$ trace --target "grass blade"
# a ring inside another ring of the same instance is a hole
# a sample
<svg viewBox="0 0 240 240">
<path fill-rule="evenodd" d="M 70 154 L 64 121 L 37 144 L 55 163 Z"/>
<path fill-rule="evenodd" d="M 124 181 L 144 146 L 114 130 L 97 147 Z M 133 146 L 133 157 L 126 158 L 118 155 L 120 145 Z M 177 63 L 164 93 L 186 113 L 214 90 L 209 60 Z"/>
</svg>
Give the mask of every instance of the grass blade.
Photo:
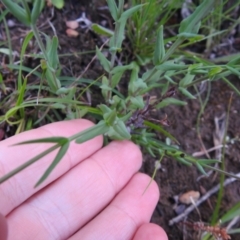
<svg viewBox="0 0 240 240">
<path fill-rule="evenodd" d="M 65 142 L 69 140 L 68 139 L 64 137 L 52 137 L 48 138 L 44 138 L 33 140 L 26 141 L 15 144 L 12 146 L 27 144 L 42 143 L 57 143 L 61 145 Z"/>
<path fill-rule="evenodd" d="M 39 160 L 44 157 L 44 156 L 57 149 L 58 147 L 59 149 L 59 144 L 57 144 L 51 147 L 34 157 L 17 168 L 11 171 L 2 177 L 0 179 L 0 184 L 1 184 L 7 180 L 23 170 L 35 162 Z"/>
<path fill-rule="evenodd" d="M 55 158 L 48 168 L 47 169 L 39 180 L 34 187 L 36 187 L 40 185 L 50 174 L 57 165 L 60 162 L 67 151 L 69 147 L 70 143 L 71 142 L 67 139 L 65 139 L 65 143 L 63 143 L 63 144 L 59 150 Z"/>
<path fill-rule="evenodd" d="M 27 12 L 21 7 L 16 3 L 10 0 L 11 1 L 7 0 L 2 0 L 2 2 L 9 11 L 10 12 L 21 22 L 27 26 L 30 26 L 30 16 L 28 16 Z"/>
<path fill-rule="evenodd" d="M 84 131 L 79 134 L 79 133 L 71 137 L 71 139 L 76 139 L 76 143 L 82 143 L 87 141 L 99 135 L 101 135 L 107 133 L 109 129 L 109 125 L 108 127 L 103 120 L 96 125 Z"/>
</svg>

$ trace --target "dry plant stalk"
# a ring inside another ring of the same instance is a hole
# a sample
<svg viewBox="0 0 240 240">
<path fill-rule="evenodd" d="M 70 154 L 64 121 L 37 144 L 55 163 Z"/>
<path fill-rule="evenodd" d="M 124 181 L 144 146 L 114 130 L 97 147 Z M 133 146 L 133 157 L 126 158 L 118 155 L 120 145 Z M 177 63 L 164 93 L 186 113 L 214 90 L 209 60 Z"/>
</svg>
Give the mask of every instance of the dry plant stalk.
<svg viewBox="0 0 240 240">
<path fill-rule="evenodd" d="M 187 227 L 191 227 L 194 231 L 204 231 L 210 234 L 217 240 L 228 240 L 232 238 L 227 234 L 226 228 L 223 228 L 218 225 L 214 226 L 210 226 L 205 224 L 202 222 L 182 222 L 183 224 L 189 226 Z"/>
</svg>

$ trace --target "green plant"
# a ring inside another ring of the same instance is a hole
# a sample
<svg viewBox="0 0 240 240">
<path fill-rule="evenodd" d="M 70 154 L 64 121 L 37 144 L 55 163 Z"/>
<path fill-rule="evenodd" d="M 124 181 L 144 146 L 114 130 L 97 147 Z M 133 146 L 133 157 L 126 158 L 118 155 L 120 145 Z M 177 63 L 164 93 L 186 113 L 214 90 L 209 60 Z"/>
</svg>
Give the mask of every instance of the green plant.
<svg viewBox="0 0 240 240">
<path fill-rule="evenodd" d="M 128 21 L 126 28 L 126 36 L 130 43 L 130 47 L 138 63 L 143 65 L 150 61 L 151 61 L 154 50 L 154 44 L 156 41 L 156 33 L 160 26 L 166 26 L 169 20 L 176 12 L 181 7 L 183 2 L 182 0 L 172 1 L 165 0 L 161 1 L 157 0 L 129 0 L 128 3 L 131 7 L 135 6 L 139 4 L 147 4 L 136 12 L 132 14 Z M 164 39 L 165 44 L 166 43 L 174 38 L 169 39 Z"/>
<path fill-rule="evenodd" d="M 115 23 L 115 29 L 113 34 L 107 31 L 106 35 L 110 36 L 109 45 L 110 60 L 96 47 L 96 54 L 106 74 L 101 77 L 102 81 L 100 86 L 105 103 L 94 107 L 90 107 L 79 101 L 76 95 L 77 88 L 64 83 L 63 79 L 71 79 L 60 75 L 59 63 L 57 50 L 58 40 L 56 36 L 51 39 L 43 33 L 47 43 L 44 47 L 35 23 L 42 7 L 38 1 L 34 1 L 32 11 L 26 2 L 22 0 L 22 7 L 15 2 L 3 1 L 9 11 L 33 30 L 25 37 L 22 48 L 20 66 L 10 66 L 19 70 L 17 100 L 14 106 L 0 119 L 19 126 L 19 131 L 23 130 L 23 125 L 31 126 L 31 121 L 26 123 L 25 109 L 32 107 L 37 108 L 41 107 L 45 108 L 46 113 L 51 110 L 57 116 L 55 109 L 61 110 L 65 113 L 67 118 L 73 118 L 80 117 L 87 113 L 94 114 L 99 121 L 94 127 L 68 138 L 49 138 L 26 141 L 18 144 L 29 144 L 47 142 L 55 143 L 55 145 L 6 175 L 0 178 L 0 183 L 5 181 L 43 156 L 54 150 L 59 149 L 58 153 L 53 161 L 36 185 L 37 186 L 44 181 L 59 162 L 67 151 L 71 141 L 81 143 L 99 135 L 104 134 L 106 142 L 110 139 L 129 139 L 142 146 L 144 150 L 156 158 L 162 159 L 164 155 L 189 166 L 194 165 L 204 174 L 206 174 L 204 168 L 209 168 L 231 176 L 235 175 L 213 167 L 209 164 L 219 162 L 214 159 L 196 159 L 180 150 L 164 143 L 157 139 L 154 131 L 157 131 L 176 142 L 178 141 L 162 127 L 168 124 L 167 119 L 156 120 L 148 117 L 149 112 L 154 109 L 160 109 L 171 104 L 182 105 L 187 103 L 172 97 L 177 91 L 190 98 L 195 98 L 191 93 L 188 88 L 206 79 L 210 82 L 221 78 L 225 79 L 228 75 L 233 74 L 239 75 L 238 66 L 239 56 L 224 65 L 216 65 L 199 57 L 195 57 L 193 63 L 186 64 L 181 56 L 172 61 L 171 59 L 176 50 L 182 47 L 187 43 L 192 43 L 205 37 L 198 34 L 201 24 L 201 20 L 210 14 L 215 5 L 214 1 L 205 0 L 195 10 L 192 14 L 180 23 L 179 32 L 173 45 L 166 51 L 164 41 L 164 29 L 162 25 L 158 27 L 152 60 L 153 67 L 141 74 L 139 64 L 133 62 L 120 66 L 115 66 L 115 57 L 121 50 L 128 18 L 141 9 L 148 7 L 148 4 L 137 5 L 125 11 L 123 9 L 124 1 L 120 0 L 117 5 L 114 1 L 108 0 L 108 6 Z M 25 69 L 22 63 L 23 55 L 30 40 L 34 36 L 42 52 L 40 56 L 40 64 L 34 69 L 28 70 L 29 74 L 22 79 L 21 71 Z M 48 92 L 48 97 L 29 100 L 24 99 L 26 91 L 30 89 L 27 85 L 27 79 L 30 74 L 34 74 L 40 78 L 41 82 L 38 94 L 43 90 Z M 127 96 L 117 91 L 117 86 L 126 72 L 130 73 Z M 156 88 L 160 89 L 160 98 L 154 100 L 149 97 L 149 92 Z M 80 79 L 80 83 L 86 82 L 94 85 L 98 82 Z M 94 26 L 104 32 L 104 28 Z M 18 120 L 11 121 L 12 117 Z M 47 79 L 47 84 L 42 80 Z M 47 115 L 43 114 L 43 118 Z"/>
</svg>

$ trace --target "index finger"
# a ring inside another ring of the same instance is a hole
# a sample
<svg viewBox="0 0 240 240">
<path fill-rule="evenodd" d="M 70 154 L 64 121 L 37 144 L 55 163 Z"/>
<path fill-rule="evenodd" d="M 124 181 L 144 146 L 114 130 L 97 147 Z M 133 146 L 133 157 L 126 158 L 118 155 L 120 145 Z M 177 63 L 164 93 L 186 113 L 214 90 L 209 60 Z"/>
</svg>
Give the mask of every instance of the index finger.
<svg viewBox="0 0 240 240">
<path fill-rule="evenodd" d="M 0 185 L 0 193 L 1 197 L 0 206 L 0 212 L 4 215 L 6 215 L 35 193 L 58 178 L 83 160 L 88 157 L 102 147 L 102 136 L 99 136 L 82 144 L 76 144 L 75 142 L 71 142 L 70 146 L 66 154 L 47 179 L 37 188 L 33 188 L 36 183 L 53 160 L 56 154 L 57 150 L 56 150 L 49 154 Z M 94 125 L 88 120 L 80 119 L 82 120 L 74 120 L 54 123 L 46 125 L 43 127 L 25 132 L 0 142 L 0 176 L 4 175 L 53 145 L 48 143 L 12 146 L 11 145 L 24 141 L 48 137 L 59 136 L 68 137 L 84 130 Z"/>
</svg>

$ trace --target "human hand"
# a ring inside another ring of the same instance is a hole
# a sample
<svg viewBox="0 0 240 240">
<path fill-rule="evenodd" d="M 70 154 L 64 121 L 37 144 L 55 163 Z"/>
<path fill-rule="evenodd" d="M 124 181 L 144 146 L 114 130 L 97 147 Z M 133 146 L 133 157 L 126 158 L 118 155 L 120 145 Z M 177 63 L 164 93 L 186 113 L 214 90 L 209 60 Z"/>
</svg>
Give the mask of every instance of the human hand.
<svg viewBox="0 0 240 240">
<path fill-rule="evenodd" d="M 68 152 L 46 180 L 38 188 L 32 188 L 54 158 L 56 151 L 51 153 L 0 185 L 0 212 L 4 215 L 0 217 L 0 239 L 6 239 L 6 222 L 4 216 L 7 220 L 9 240 L 66 239 L 95 239 L 99 240 L 118 239 L 122 240 L 133 239 L 155 239 L 166 240 L 167 236 L 159 226 L 149 223 L 152 213 L 159 198 L 159 192 L 156 183 L 152 182 L 147 191 L 143 193 L 151 178 L 146 175 L 138 172 L 142 162 L 141 152 L 138 147 L 129 141 L 114 141 L 102 149 L 102 135 L 91 140 L 82 144 L 71 143 Z M 64 122 L 53 123 L 37 129 L 25 132 L 0 142 L 0 176 L 4 175 L 38 154 L 51 145 L 50 143 L 10 146 L 16 143 L 39 138 L 55 136 L 63 136 L 68 137 L 93 125 L 88 120 L 72 120 Z"/>
</svg>

